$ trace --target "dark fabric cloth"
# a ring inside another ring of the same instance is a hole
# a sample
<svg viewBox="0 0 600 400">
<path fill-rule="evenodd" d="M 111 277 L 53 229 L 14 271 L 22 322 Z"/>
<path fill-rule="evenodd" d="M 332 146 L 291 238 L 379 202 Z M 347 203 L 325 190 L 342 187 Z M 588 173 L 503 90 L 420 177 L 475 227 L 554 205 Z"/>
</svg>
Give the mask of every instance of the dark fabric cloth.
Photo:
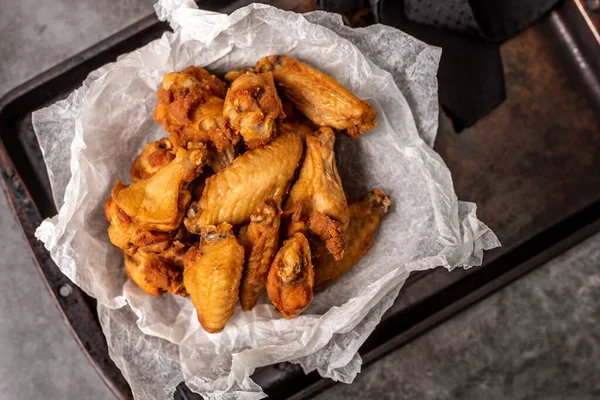
<svg viewBox="0 0 600 400">
<path fill-rule="evenodd" d="M 404 0 L 406 18 L 412 21 L 457 32 L 467 33 L 479 35 L 490 41 L 501 42 L 515 35 L 540 18 L 553 8 L 561 0 L 427 0 Z"/>
<path fill-rule="evenodd" d="M 483 37 L 491 41 L 502 42 L 512 37 L 523 30 L 546 14 L 560 2 L 560 0 L 468 0 L 469 4 L 478 27 Z"/>
<path fill-rule="evenodd" d="M 432 45 L 440 46 L 443 50 L 438 77 L 440 102 L 445 112 L 452 119 L 456 132 L 474 124 L 500 104 L 505 98 L 504 78 L 501 58 L 498 44 L 517 34 L 551 10 L 560 0 L 403 0 L 381 0 L 379 12 L 381 22 L 395 26 Z"/>
<path fill-rule="evenodd" d="M 452 119 L 454 127 L 457 132 L 473 125 L 503 102 L 506 96 L 504 84 L 504 77 L 499 44 L 520 32 L 551 10 L 561 0 L 379 0 L 377 9 L 373 10 L 377 21 L 396 27 L 420 39 L 429 44 L 441 47 L 443 51 L 438 76 L 440 104 L 447 115 Z M 357 9 L 368 7 L 377 2 L 370 0 L 318 0 L 317 4 L 320 9 L 347 14 Z"/>
<path fill-rule="evenodd" d="M 412 35 L 425 42 L 443 48 L 438 74 L 439 96 L 440 104 L 448 116 L 452 119 L 455 130 L 459 132 L 465 128 L 473 125 L 481 118 L 503 102 L 506 96 L 504 84 L 504 78 L 499 46 L 480 37 L 451 31 L 413 22 L 407 19 L 404 12 L 402 2 L 391 0 L 384 0 L 380 2 L 379 16 L 382 23 L 396 27 Z"/>
</svg>

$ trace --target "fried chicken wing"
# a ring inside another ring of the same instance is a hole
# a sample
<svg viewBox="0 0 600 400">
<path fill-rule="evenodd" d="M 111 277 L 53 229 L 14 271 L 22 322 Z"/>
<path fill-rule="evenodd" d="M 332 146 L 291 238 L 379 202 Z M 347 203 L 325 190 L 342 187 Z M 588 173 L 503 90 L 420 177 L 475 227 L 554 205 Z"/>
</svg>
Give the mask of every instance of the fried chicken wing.
<svg viewBox="0 0 600 400">
<path fill-rule="evenodd" d="M 106 217 L 110 224 L 108 231 L 109 237 L 113 244 L 129 254 L 133 254 L 139 246 L 162 245 L 173 237 L 180 225 L 187 207 L 191 199 L 191 193 L 184 187 L 199 175 L 206 160 L 206 149 L 190 151 L 183 149 L 178 149 L 175 159 L 151 177 L 126 186 L 117 180 L 110 197 L 105 204 L 105 211 Z M 153 250 L 161 251 L 162 247 Z"/>
<path fill-rule="evenodd" d="M 231 225 L 225 223 L 218 226 L 208 226 L 203 228 L 199 244 L 194 245 L 187 253 L 184 260 L 184 272 L 183 276 L 185 287 L 191 298 L 198 315 L 198 319 L 203 328 L 210 333 L 220 332 L 233 314 L 238 297 L 238 293 L 244 262 L 244 248 L 238 242 L 232 231 Z"/>
<path fill-rule="evenodd" d="M 175 154 L 173 154 L 171 142 L 167 139 L 162 139 L 158 141 L 147 143 L 141 153 L 134 161 L 130 171 L 130 174 L 132 182 L 137 182 L 151 177 L 159 170 L 165 166 L 175 158 Z"/>
<path fill-rule="evenodd" d="M 327 126 L 343 131 L 349 136 L 356 139 L 363 133 L 378 125 L 375 120 L 376 112 L 367 102 L 359 99 L 331 77 L 304 63 L 293 58 L 281 55 L 274 55 L 260 59 L 255 66 L 256 71 L 262 73 L 269 71 L 273 72 L 275 83 L 294 104 L 303 113 L 315 124 L 322 127 Z"/>
<path fill-rule="evenodd" d="M 251 216 L 250 224 L 240 230 L 240 243 L 244 246 L 246 258 L 244 271 L 240 287 L 240 301 L 243 310 L 251 310 L 256 304 L 261 291 L 265 288 L 268 273 L 279 244 L 280 210 L 279 204 L 274 199 L 267 199 L 260 209 Z"/>
<path fill-rule="evenodd" d="M 283 317 L 287 319 L 293 318 L 309 306 L 313 299 L 313 292 L 314 274 L 309 244 L 305 236 L 301 233 L 296 233 L 293 237 L 285 241 L 283 245 L 276 255 L 269 271 L 267 285 L 267 292 L 270 300 Z"/>
<path fill-rule="evenodd" d="M 347 247 L 344 256 L 341 260 L 336 261 L 332 255 L 321 245 L 316 245 L 317 249 L 313 257 L 313 261 L 315 270 L 315 287 L 319 287 L 339 277 L 351 267 L 367 252 L 371 245 L 373 240 L 373 235 L 383 217 L 388 213 L 391 206 L 391 202 L 390 197 L 380 190 L 375 189 L 360 198 L 349 201 L 350 221 L 346 234 Z"/>
<path fill-rule="evenodd" d="M 308 235 L 309 231 L 319 237 L 337 260 L 343 257 L 345 245 L 344 236 L 349 220 L 349 213 L 347 203 L 335 162 L 334 146 L 335 134 L 330 128 L 322 128 L 313 134 L 306 134 L 306 155 L 300 170 L 298 179 L 292 188 L 284 207 L 284 217 L 291 217 L 286 223 L 286 236 L 291 236 L 298 231 Z"/>
<path fill-rule="evenodd" d="M 134 281 L 143 291 L 151 295 L 161 295 L 168 291 L 174 294 L 185 296 L 187 295 L 183 282 L 183 266 L 182 259 L 186 248 L 179 243 L 165 252 L 158 254 L 144 250 L 140 248 L 132 255 L 124 254 L 124 264 L 128 277 Z"/>
<path fill-rule="evenodd" d="M 230 84 L 238 78 L 246 73 L 255 73 L 254 67 L 250 66 L 246 66 L 248 67 L 242 67 L 231 70 L 226 73 L 224 77 L 224 80 Z"/>
<path fill-rule="evenodd" d="M 251 149 L 267 144 L 275 134 L 275 122 L 285 117 L 282 111 L 282 104 L 277 94 L 273 80 L 273 76 L 271 72 L 261 74 L 245 73 L 234 80 L 226 96 L 223 108 L 223 115 L 229 128 L 236 134 L 242 136 L 247 146 Z"/>
<path fill-rule="evenodd" d="M 234 162 L 206 180 L 205 187 L 200 201 L 191 205 L 184 223 L 187 229 L 193 233 L 198 233 L 202 226 L 219 224 L 225 222 L 235 225 L 248 223 L 250 217 L 255 211 L 267 198 L 271 198 L 280 203 L 287 190 L 288 185 L 298 165 L 303 149 L 302 139 L 296 133 L 287 131 L 280 134 L 275 139 L 265 146 L 251 150 L 236 158 Z"/>
<path fill-rule="evenodd" d="M 161 124 L 166 131 L 170 133 L 169 139 L 175 147 L 187 147 L 189 143 L 213 143 L 219 150 L 227 147 L 235 137 L 227 128 L 222 115 L 223 104 L 226 91 L 226 85 L 216 77 L 200 67 L 190 67 L 182 71 L 166 74 L 157 93 L 158 101 L 153 116 L 156 121 Z"/>
</svg>

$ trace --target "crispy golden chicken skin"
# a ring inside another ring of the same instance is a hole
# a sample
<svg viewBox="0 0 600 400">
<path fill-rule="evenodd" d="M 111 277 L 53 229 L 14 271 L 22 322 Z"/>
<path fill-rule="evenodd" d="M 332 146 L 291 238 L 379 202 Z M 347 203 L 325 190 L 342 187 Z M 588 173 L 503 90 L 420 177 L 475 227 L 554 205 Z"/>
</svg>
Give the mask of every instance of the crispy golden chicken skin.
<svg viewBox="0 0 600 400">
<path fill-rule="evenodd" d="M 187 148 L 189 143 L 213 143 L 219 149 L 226 147 L 236 138 L 227 129 L 222 114 L 224 99 L 226 92 L 226 85 L 216 77 L 200 67 L 190 67 L 182 71 L 166 74 L 157 93 L 158 101 L 153 116 L 156 121 L 161 124 L 166 131 L 170 133 L 169 139 L 175 147 L 182 147 Z"/>
<path fill-rule="evenodd" d="M 158 254 L 144 250 L 140 248 L 132 255 L 124 254 L 124 264 L 128 277 L 134 281 L 145 293 L 152 295 L 161 295 L 168 291 L 174 294 L 185 296 L 187 295 L 183 283 L 183 264 L 178 262 L 176 259 L 182 260 L 186 249 L 179 241 L 173 249 Z"/>
<path fill-rule="evenodd" d="M 180 72 L 191 76 L 197 80 L 201 84 L 203 93 L 212 96 L 216 96 L 224 99 L 226 92 L 226 84 L 217 77 L 209 72 L 205 69 L 200 67 L 195 66 L 191 66 Z M 177 75 L 175 78 L 178 79 Z"/>
<path fill-rule="evenodd" d="M 304 122 L 309 122 L 308 120 L 303 122 L 299 121 L 295 121 L 293 122 L 283 122 L 280 127 L 281 130 L 288 130 L 293 132 L 300 136 L 304 141 L 308 134 L 312 134 L 317 128 L 315 128 Z"/>
<path fill-rule="evenodd" d="M 344 256 L 341 260 L 336 261 L 330 253 L 322 245 L 317 245 L 313 260 L 315 271 L 315 287 L 319 287 L 339 277 L 357 262 L 369 249 L 373 240 L 373 235 L 377 228 L 383 216 L 387 214 L 391 206 L 391 202 L 390 197 L 380 190 L 374 189 L 360 198 L 349 201 L 350 221 L 346 234 L 347 247 Z"/>
<path fill-rule="evenodd" d="M 255 68 L 257 72 L 262 73 L 269 71 L 273 72 L 275 83 L 303 114 L 315 124 L 322 127 L 328 126 L 343 131 L 349 136 L 356 139 L 363 133 L 378 125 L 375 120 L 376 112 L 367 102 L 359 99 L 334 79 L 310 66 L 293 58 L 281 55 L 274 55 L 260 59 L 256 64 Z"/>
<path fill-rule="evenodd" d="M 262 147 L 248 151 L 235 159 L 233 163 L 206 180 L 205 187 L 200 201 L 191 205 L 184 223 L 187 229 L 193 233 L 198 233 L 202 226 L 219 224 L 225 222 L 235 225 L 248 223 L 252 214 L 268 198 L 272 198 L 277 202 L 281 202 L 290 181 L 298 165 L 303 149 L 302 139 L 295 132 L 286 131 L 277 136 L 273 141 Z"/>
<path fill-rule="evenodd" d="M 243 75 L 247 73 L 255 73 L 254 67 L 250 66 L 246 66 L 248 67 L 242 67 L 234 69 L 229 71 L 225 74 L 224 79 L 226 82 L 230 84 L 238 78 Z"/>
<path fill-rule="evenodd" d="M 218 226 L 208 226 L 203 228 L 199 244 L 194 245 L 187 253 L 184 260 L 184 281 L 185 287 L 197 311 L 199 322 L 208 333 L 219 333 L 233 314 L 238 297 L 238 292 L 244 264 L 244 248 L 238 242 L 232 231 L 231 225 L 225 223 Z"/>
<path fill-rule="evenodd" d="M 190 151 L 180 148 L 171 162 L 151 177 L 126 186 L 119 181 L 115 184 L 110 197 L 105 204 L 105 215 L 110 224 L 108 231 L 109 237 L 113 244 L 129 254 L 133 254 L 138 246 L 156 246 L 170 240 L 175 234 L 180 225 L 187 207 L 191 199 L 191 193 L 184 187 L 199 175 L 206 160 L 206 149 Z M 153 249 L 153 251 L 160 251 L 162 247 Z"/>
<path fill-rule="evenodd" d="M 237 135 L 242 136 L 248 148 L 252 149 L 267 144 L 276 133 L 276 121 L 285 117 L 282 111 L 282 104 L 277 94 L 273 80 L 273 76 L 271 72 L 261 74 L 245 73 L 234 80 L 226 96 L 223 108 L 223 115 L 229 128 Z"/>
<path fill-rule="evenodd" d="M 274 199 L 267 199 L 263 205 L 251 217 L 249 225 L 244 227 L 240 230 L 240 243 L 244 246 L 246 258 L 244 270 L 240 287 L 240 301 L 243 310 L 251 310 L 256 304 L 261 291 L 265 288 L 268 272 L 279 245 L 280 209 L 279 205 Z"/>
<path fill-rule="evenodd" d="M 175 158 L 175 155 L 172 151 L 172 143 L 167 139 L 162 139 L 158 141 L 147 143 L 142 151 L 134 161 L 130 171 L 130 175 L 132 182 L 137 182 L 151 177 L 159 170 L 165 166 Z"/>
<path fill-rule="evenodd" d="M 268 274 L 267 291 L 270 300 L 283 317 L 287 319 L 293 318 L 309 306 L 313 299 L 313 292 L 314 274 L 309 244 L 305 236 L 301 233 L 296 233 L 293 237 L 285 241 L 283 245 L 276 255 Z"/>
<path fill-rule="evenodd" d="M 119 208 L 113 200 L 113 196 L 121 190 L 127 187 L 118 180 L 112 191 L 111 196 L 106 202 L 104 206 L 105 215 L 110 224 L 108 231 L 109 238 L 112 244 L 119 248 L 126 254 L 134 254 L 140 245 L 154 252 L 159 252 L 168 247 L 173 236 L 171 232 L 166 232 L 155 230 L 145 228 L 136 223 L 136 220 L 128 215 Z M 181 204 L 183 207 L 184 200 Z"/>
<path fill-rule="evenodd" d="M 349 213 L 346 199 L 336 165 L 334 151 L 335 133 L 329 128 L 322 128 L 315 133 L 306 135 L 306 151 L 305 158 L 301 167 L 298 179 L 291 189 L 290 194 L 284 205 L 284 217 L 290 217 L 286 222 L 285 234 L 289 237 L 298 231 L 307 235 L 309 231 L 319 237 L 337 260 L 343 257 L 345 245 L 344 235 L 349 221 Z"/>
</svg>

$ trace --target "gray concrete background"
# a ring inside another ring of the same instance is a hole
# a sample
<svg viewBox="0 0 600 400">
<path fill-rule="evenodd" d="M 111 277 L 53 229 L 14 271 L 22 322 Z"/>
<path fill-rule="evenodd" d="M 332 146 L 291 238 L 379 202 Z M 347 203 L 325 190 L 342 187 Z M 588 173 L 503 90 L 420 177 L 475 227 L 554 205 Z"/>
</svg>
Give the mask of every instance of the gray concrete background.
<svg viewBox="0 0 600 400">
<path fill-rule="evenodd" d="M 587 399 L 600 398 L 600 247 L 599 234 L 415 341 L 365 369 L 351 386 L 340 384 L 320 395 L 317 399 Z M 3 193 L 0 193 L 0 288 L 0 399 L 109 399 L 113 398 L 76 344 L 49 295 L 31 259 Z M 0 96 L 30 78 L 152 12 L 153 0 L 74 0 L 18 1 L 0 0 Z"/>
</svg>

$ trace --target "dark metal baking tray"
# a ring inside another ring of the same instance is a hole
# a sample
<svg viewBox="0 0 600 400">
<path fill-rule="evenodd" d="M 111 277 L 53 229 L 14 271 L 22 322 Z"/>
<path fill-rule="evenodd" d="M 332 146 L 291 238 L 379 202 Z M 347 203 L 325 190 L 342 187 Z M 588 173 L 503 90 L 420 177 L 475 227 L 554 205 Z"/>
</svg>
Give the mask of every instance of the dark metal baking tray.
<svg viewBox="0 0 600 400">
<path fill-rule="evenodd" d="M 445 116 L 440 115 L 440 129 L 435 146 L 450 168 L 459 198 L 477 202 L 478 216 L 496 232 L 504 246 L 488 253 L 482 267 L 449 273 L 441 269 L 411 275 L 395 304 L 360 350 L 365 365 L 396 349 L 577 243 L 600 229 L 600 104 L 598 50 L 592 27 L 576 1 L 567 1 L 540 22 L 502 46 L 508 98 L 497 110 L 460 135 L 456 135 Z M 56 213 L 39 147 L 31 125 L 31 112 L 65 97 L 82 82 L 89 72 L 160 36 L 168 27 L 149 16 L 15 89 L 0 100 L 0 161 L 3 186 L 43 279 L 85 354 L 117 398 L 131 399 L 130 388 L 108 356 L 106 343 L 97 319 L 95 301 L 69 282 L 52 261 L 43 246 L 34 236 L 35 229 L 43 219 Z M 308 398 L 332 385 L 332 381 L 320 378 L 316 373 L 305 375 L 297 365 L 285 363 L 258 369 L 253 377 L 272 398 Z M 381 1 L 379 13 L 381 22 L 395 25 L 400 20 L 395 2 Z M 419 26 L 401 24 L 401 28 L 427 41 Z M 182 399 L 196 398 L 181 384 L 175 396 Z"/>
</svg>

